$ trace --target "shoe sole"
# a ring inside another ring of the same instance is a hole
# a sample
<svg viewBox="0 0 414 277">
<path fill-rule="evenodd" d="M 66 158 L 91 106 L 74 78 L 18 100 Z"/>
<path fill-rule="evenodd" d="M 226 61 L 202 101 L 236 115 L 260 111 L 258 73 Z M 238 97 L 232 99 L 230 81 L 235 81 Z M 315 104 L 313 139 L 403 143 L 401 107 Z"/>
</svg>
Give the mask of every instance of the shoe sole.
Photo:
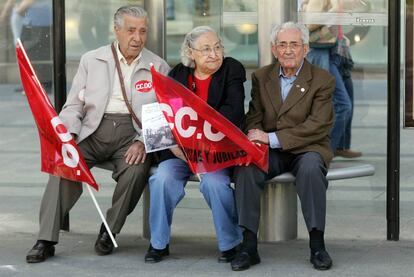
<svg viewBox="0 0 414 277">
<path fill-rule="evenodd" d="M 323 271 L 328 270 L 331 268 L 331 265 L 327 267 L 318 267 L 313 264 L 313 267 L 317 270 Z"/>
<path fill-rule="evenodd" d="M 219 257 L 218 259 L 218 263 L 229 263 L 234 260 L 235 256 L 235 255 L 229 258 L 223 258 Z"/>
<path fill-rule="evenodd" d="M 95 244 L 94 249 L 97 255 L 102 256 L 108 255 L 112 253 L 113 252 L 113 248 L 109 250 L 103 250 L 97 245 L 99 244 Z"/>
<path fill-rule="evenodd" d="M 243 271 L 248 269 L 252 266 L 260 263 L 261 262 L 260 257 L 255 258 L 251 259 L 250 260 L 250 265 L 246 267 L 232 267 L 232 270 L 235 271 Z"/>
<path fill-rule="evenodd" d="M 153 260 L 155 259 L 148 260 L 145 258 L 144 257 L 144 262 L 147 263 L 148 263 L 152 264 L 161 262 L 165 257 L 169 256 L 170 253 L 169 252 L 162 255 L 161 256 L 160 260 Z"/>
<path fill-rule="evenodd" d="M 39 259 L 32 256 L 26 257 L 26 262 L 29 263 L 38 263 L 43 262 L 50 257 L 54 256 L 55 252 L 55 250 L 54 248 L 49 251 L 45 251 L 45 253 L 43 257 Z"/>
<path fill-rule="evenodd" d="M 159 259 L 161 260 L 145 260 L 144 262 L 149 264 L 153 264 L 161 262 L 163 259 Z"/>
<path fill-rule="evenodd" d="M 108 255 L 112 253 L 113 251 L 114 250 L 107 251 L 103 251 L 99 249 L 98 250 L 95 246 L 95 251 L 97 255 L 102 256 Z"/>
<path fill-rule="evenodd" d="M 313 266 L 314 268 L 314 269 L 322 271 L 329 270 L 332 266 L 332 264 L 331 264 L 328 266 L 320 266 L 320 267 L 315 265 L 311 259 L 310 262 Z"/>
</svg>

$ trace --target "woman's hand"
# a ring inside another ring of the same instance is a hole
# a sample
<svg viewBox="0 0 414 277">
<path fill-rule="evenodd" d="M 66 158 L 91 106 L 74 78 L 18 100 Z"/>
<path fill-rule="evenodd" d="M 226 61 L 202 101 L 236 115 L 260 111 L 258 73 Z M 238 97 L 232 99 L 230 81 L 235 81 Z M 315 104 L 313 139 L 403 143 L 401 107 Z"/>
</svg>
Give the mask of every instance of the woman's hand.
<svg viewBox="0 0 414 277">
<path fill-rule="evenodd" d="M 180 147 L 176 146 L 175 146 L 171 148 L 170 147 L 170 151 L 178 158 L 184 161 L 187 161 L 186 157 L 184 153 Z"/>
</svg>

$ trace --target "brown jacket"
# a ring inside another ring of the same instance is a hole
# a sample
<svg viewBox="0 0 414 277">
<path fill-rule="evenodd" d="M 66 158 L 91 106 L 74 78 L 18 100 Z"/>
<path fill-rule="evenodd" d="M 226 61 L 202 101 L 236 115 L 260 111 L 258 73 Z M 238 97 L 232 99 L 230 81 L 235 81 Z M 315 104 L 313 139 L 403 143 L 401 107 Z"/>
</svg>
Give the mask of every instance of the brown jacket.
<svg viewBox="0 0 414 277">
<path fill-rule="evenodd" d="M 330 146 L 330 133 L 334 118 L 334 114 L 332 101 L 332 97 L 335 86 L 335 79 L 327 72 L 319 68 L 312 65 L 305 60 L 303 66 L 286 99 L 282 102 L 279 80 L 279 63 L 273 64 L 260 68 L 252 74 L 252 99 L 249 105 L 249 110 L 246 116 L 246 129 L 248 130 L 256 128 L 268 132 L 275 132 L 278 138 L 283 150 L 296 154 L 312 151 L 320 153 L 327 167 L 334 156 Z"/>
</svg>

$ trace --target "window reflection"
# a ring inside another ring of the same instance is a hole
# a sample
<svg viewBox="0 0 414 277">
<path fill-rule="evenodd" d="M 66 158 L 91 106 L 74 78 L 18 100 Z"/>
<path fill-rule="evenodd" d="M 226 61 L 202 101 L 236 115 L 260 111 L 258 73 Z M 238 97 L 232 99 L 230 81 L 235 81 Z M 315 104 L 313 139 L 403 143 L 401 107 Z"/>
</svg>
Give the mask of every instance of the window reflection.
<svg viewBox="0 0 414 277">
<path fill-rule="evenodd" d="M 298 17 L 300 21 L 306 24 L 324 24 L 329 26 L 342 25 L 344 34 L 349 40 L 351 44 L 351 53 L 356 64 L 383 69 L 387 61 L 387 52 L 386 27 L 388 23 L 387 16 L 387 0 L 352 0 L 330 1 L 324 1 L 326 7 L 321 10 L 321 5 L 315 5 L 322 2 L 315 0 L 298 0 Z"/>
<path fill-rule="evenodd" d="M 167 60 L 172 66 L 180 61 L 179 50 L 185 34 L 196 26 L 207 25 L 217 30 L 223 39 L 226 55 L 231 56 L 241 61 L 248 67 L 257 67 L 258 63 L 257 30 L 257 1 L 253 0 L 245 0 L 241 1 L 229 0 L 166 0 L 167 36 Z"/>
<path fill-rule="evenodd" d="M 1 52 L 0 56 L 2 64 L 0 75 L 1 82 L 12 83 L 21 83 L 17 71 L 10 71 L 7 67 L 11 65 L 16 66 L 14 46 L 17 39 L 20 38 L 30 59 L 40 81 L 49 94 L 52 89 L 52 58 L 51 49 L 52 4 L 52 0 L 22 0 L 20 1 L 12 0 L 3 1 L 2 9 L 0 15 L 2 43 L 0 50 Z M 19 84 L 13 89 L 17 92 L 23 92 L 22 88 Z"/>
<path fill-rule="evenodd" d="M 87 51 L 98 48 L 99 47 L 108 44 L 115 39 L 113 32 L 113 15 L 120 6 L 130 4 L 143 6 L 144 1 L 108 0 L 90 0 L 86 1 L 82 0 L 77 0 L 75 1 L 66 1 L 65 13 L 66 19 L 66 53 L 68 60 L 79 60 L 80 56 Z"/>
</svg>

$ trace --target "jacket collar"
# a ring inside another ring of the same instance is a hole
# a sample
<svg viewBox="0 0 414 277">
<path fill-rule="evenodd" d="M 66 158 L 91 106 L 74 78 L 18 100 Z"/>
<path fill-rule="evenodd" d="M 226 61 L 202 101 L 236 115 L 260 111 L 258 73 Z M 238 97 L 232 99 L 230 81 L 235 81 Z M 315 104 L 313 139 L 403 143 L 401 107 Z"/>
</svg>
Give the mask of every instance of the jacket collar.
<svg viewBox="0 0 414 277">
<path fill-rule="evenodd" d="M 268 80 L 265 85 L 271 103 L 275 111 L 279 117 L 289 110 L 292 106 L 298 102 L 309 90 L 310 84 L 311 78 L 312 80 L 311 65 L 305 59 L 303 63 L 302 68 L 299 73 L 287 97 L 283 103 L 280 90 L 279 71 L 280 73 L 280 64 L 276 63 L 271 69 L 268 76 Z"/>
<path fill-rule="evenodd" d="M 102 60 L 109 63 L 109 65 L 114 67 L 115 66 L 114 59 L 111 49 L 111 45 L 108 45 L 97 49 L 96 59 Z M 151 53 L 149 50 L 144 47 L 141 52 L 140 55 L 141 56 L 135 70 L 136 71 L 139 69 L 145 69 L 150 70 L 151 57 L 150 53 Z"/>
<path fill-rule="evenodd" d="M 110 81 L 110 90 L 112 93 L 112 90 L 114 82 L 114 77 L 116 68 L 115 64 L 115 60 L 112 53 L 111 47 L 110 43 L 109 45 L 107 45 L 97 49 L 96 58 L 96 59 L 101 60 L 107 63 L 109 75 L 108 77 Z M 140 54 L 141 56 L 138 63 L 135 68 L 133 73 L 131 74 L 134 75 L 138 70 L 142 69 L 150 71 L 151 56 L 152 56 L 150 51 L 145 48 L 143 48 Z M 130 97 L 129 93 L 127 93 L 128 97 Z"/>
</svg>

